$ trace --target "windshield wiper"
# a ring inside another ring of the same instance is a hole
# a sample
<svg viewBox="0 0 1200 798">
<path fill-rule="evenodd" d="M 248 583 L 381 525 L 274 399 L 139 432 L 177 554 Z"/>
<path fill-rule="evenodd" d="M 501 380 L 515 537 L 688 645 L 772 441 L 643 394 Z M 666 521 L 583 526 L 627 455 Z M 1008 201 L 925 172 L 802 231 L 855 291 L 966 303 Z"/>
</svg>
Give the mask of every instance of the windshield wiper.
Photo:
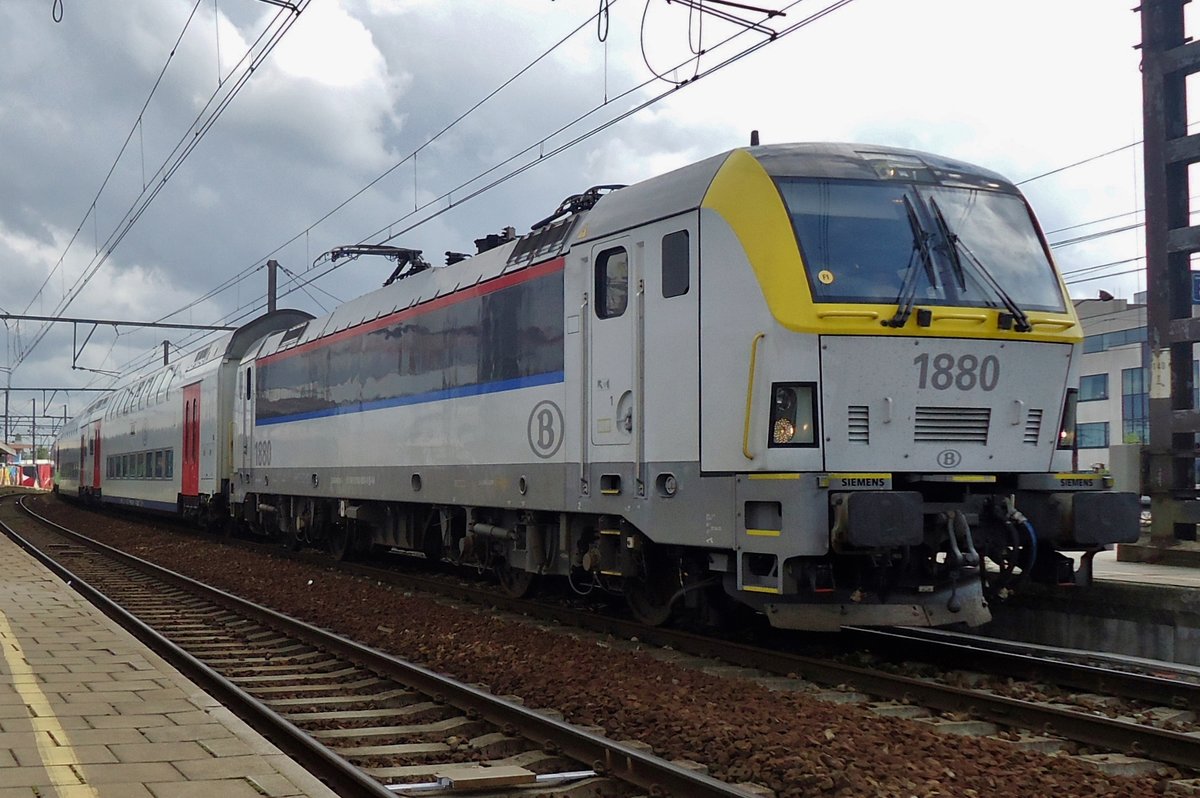
<svg viewBox="0 0 1200 798">
<path fill-rule="evenodd" d="M 959 252 L 963 253 L 987 285 L 994 291 L 1006 308 L 1011 318 L 1006 320 L 1003 313 L 999 320 L 1000 329 L 1006 329 L 1011 325 L 1017 332 L 1028 332 L 1033 329 L 1027 315 L 1019 306 L 973 252 L 966 245 L 958 235 L 952 232 L 935 198 L 930 197 L 929 202 L 940 232 L 948 244 L 948 253 L 961 287 L 965 290 L 965 277 Z"/>
<path fill-rule="evenodd" d="M 908 195 L 902 197 L 913 236 L 913 249 L 901 286 L 897 301 L 898 305 L 897 311 L 887 325 L 894 328 L 904 327 L 911 315 L 915 304 L 918 269 L 918 262 L 923 266 L 931 286 L 937 287 L 936 277 L 931 254 L 928 247 L 929 234 L 922 229 L 914 207 Z"/>
</svg>

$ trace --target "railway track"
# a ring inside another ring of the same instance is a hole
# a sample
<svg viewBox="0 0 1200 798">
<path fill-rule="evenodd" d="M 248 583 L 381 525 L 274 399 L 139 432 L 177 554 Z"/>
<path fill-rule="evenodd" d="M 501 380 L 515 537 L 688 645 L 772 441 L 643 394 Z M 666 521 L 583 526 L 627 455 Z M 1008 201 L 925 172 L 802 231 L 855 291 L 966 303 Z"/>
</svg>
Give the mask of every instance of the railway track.
<svg viewBox="0 0 1200 798">
<path fill-rule="evenodd" d="M 608 614 L 558 604 L 508 598 L 497 593 L 495 587 L 441 574 L 413 573 L 409 570 L 339 562 L 336 569 L 402 590 L 436 594 L 455 603 L 477 605 L 481 617 L 490 618 L 497 608 L 509 622 L 520 620 L 534 627 L 567 627 L 571 634 L 605 647 L 632 649 L 717 675 L 747 680 L 778 689 L 794 689 L 838 703 L 854 702 L 881 715 L 916 718 L 943 732 L 962 726 L 984 736 L 996 736 L 1025 750 L 1077 752 L 1089 768 L 1100 766 L 1108 772 L 1179 777 L 1157 763 L 1167 763 L 1189 771 L 1197 768 L 1199 735 L 1194 736 L 1194 695 L 1185 683 L 1196 676 L 1181 671 L 1178 679 L 1130 679 L 1127 662 L 1096 668 L 1096 655 L 1087 655 L 1091 669 L 1045 663 L 1035 668 L 1044 653 L 1009 643 L 965 636 L 974 651 L 969 658 L 959 649 L 941 646 L 941 654 L 917 640 L 902 640 L 896 629 L 867 643 L 880 657 L 811 656 L 668 629 L 654 629 Z M 320 567 L 309 571 L 318 580 L 334 564 L 326 557 L 300 553 L 284 554 L 272 548 L 272 553 Z M 983 649 L 996 648 L 1026 655 L 1028 672 L 1019 672 L 1012 659 L 988 661 Z M 998 674 L 1033 680 L 1006 691 Z M 940 656 L 948 672 L 913 666 L 913 661 L 936 663 Z M 905 631 L 903 637 L 945 638 L 941 633 Z M 263 545 L 229 540 L 237 548 L 263 549 Z M 1182 788 L 1196 791 L 1200 781 L 1187 781 Z M 876 660 L 908 660 L 902 667 Z M 1127 687 L 1119 689 L 1106 686 L 1123 680 Z"/>
<path fill-rule="evenodd" d="M 355 563 L 338 563 L 339 569 L 366 577 L 625 640 L 631 640 L 710 661 L 710 666 L 731 665 L 767 677 L 763 682 L 785 684 L 798 679 L 825 687 L 839 686 L 861 695 L 881 712 L 915 717 L 936 713 L 994 724 L 1002 730 L 1020 730 L 1023 743 L 1036 750 L 1052 751 L 1069 742 L 1200 772 L 1200 672 L 1156 662 L 1150 668 L 1173 676 L 1137 672 L 1127 658 L 1078 653 L 1073 655 L 971 635 L 951 635 L 934 630 L 845 628 L 842 637 L 856 648 L 870 650 L 883 662 L 929 663 L 951 671 L 944 676 L 911 675 L 911 666 L 891 671 L 876 666 L 859 667 L 838 657 L 816 657 L 667 628 L 651 628 L 613 615 L 504 596 L 493 586 Z M 1014 694 L 1043 693 L 1048 686 L 1052 695 L 1029 699 L 990 690 L 985 677 L 981 686 L 962 685 L 962 672 L 971 670 L 967 682 L 982 674 L 1029 683 L 1006 691 Z M 319 555 L 293 555 L 329 567 L 329 560 Z M 1112 754 L 1089 754 L 1094 765 L 1111 761 Z"/>
<path fill-rule="evenodd" d="M 0 517 L 0 529 L 159 653 L 344 796 L 431 795 L 471 789 L 483 795 L 629 796 L 634 795 L 732 798 L 749 794 L 743 790 L 523 706 L 401 660 L 203 584 L 97 542 L 24 509 L 38 524 L 20 523 L 11 510 Z"/>
<path fill-rule="evenodd" d="M 339 563 L 339 568 L 356 574 L 619 639 L 630 640 L 740 668 L 784 682 L 799 679 L 818 685 L 846 687 L 867 697 L 869 703 L 888 702 L 880 711 L 919 716 L 917 707 L 1024 731 L 1040 750 L 1055 750 L 1055 741 L 1072 742 L 1200 772 L 1200 669 L 1177 668 L 1165 663 L 1136 663 L 1128 658 L 1055 650 L 975 636 L 922 629 L 845 628 L 842 637 L 856 648 L 870 650 L 883 662 L 929 663 L 951 671 L 948 676 L 911 675 L 911 666 L 896 670 L 853 665 L 838 657 L 816 657 L 667 628 L 651 628 L 613 615 L 504 596 L 495 587 L 354 563 Z M 981 674 L 1029 683 L 1006 692 L 1016 694 L 1051 691 L 1053 695 L 1032 700 L 960 683 L 963 671 L 971 671 L 968 681 Z M 299 555 L 328 567 L 328 559 Z M 1097 754 L 1093 760 L 1103 762 L 1107 755 Z M 1137 672 L 1146 667 L 1158 673 Z"/>
</svg>

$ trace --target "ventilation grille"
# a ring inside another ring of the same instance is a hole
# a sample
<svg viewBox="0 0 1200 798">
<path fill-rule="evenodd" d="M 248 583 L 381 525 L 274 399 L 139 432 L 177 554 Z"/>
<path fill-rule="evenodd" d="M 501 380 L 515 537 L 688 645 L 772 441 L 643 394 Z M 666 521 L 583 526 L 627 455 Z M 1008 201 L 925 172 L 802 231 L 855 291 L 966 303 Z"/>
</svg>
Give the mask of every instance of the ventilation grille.
<svg viewBox="0 0 1200 798">
<path fill-rule="evenodd" d="M 1032 445 L 1037 445 L 1039 439 L 1044 410 L 1040 409 L 1031 409 L 1028 411 L 1024 433 L 1024 443 Z"/>
<path fill-rule="evenodd" d="M 916 407 L 914 441 L 919 442 L 946 443 L 972 443 L 987 444 L 991 408 L 929 407 Z"/>
<path fill-rule="evenodd" d="M 852 444 L 869 444 L 870 440 L 869 429 L 869 406 L 850 405 L 847 409 L 847 432 L 848 442 Z"/>
</svg>

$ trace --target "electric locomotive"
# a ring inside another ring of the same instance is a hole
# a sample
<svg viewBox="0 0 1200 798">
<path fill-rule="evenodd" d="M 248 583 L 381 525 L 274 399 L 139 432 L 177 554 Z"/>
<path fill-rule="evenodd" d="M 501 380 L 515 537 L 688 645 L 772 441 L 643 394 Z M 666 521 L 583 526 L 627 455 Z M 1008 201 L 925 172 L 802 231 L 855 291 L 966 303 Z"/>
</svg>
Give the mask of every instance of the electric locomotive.
<svg viewBox="0 0 1200 798">
<path fill-rule="evenodd" d="M 1063 584 L 1089 581 L 1091 555 L 1112 543 L 1137 540 L 1139 508 L 1134 494 L 1113 492 L 1099 475 L 1071 471 L 1081 328 L 1033 214 L 1015 185 L 990 171 L 930 154 L 841 143 L 741 147 L 635 185 L 602 187 L 575 196 L 520 238 L 510 230 L 478 241 L 479 253 L 431 268 L 415 250 L 378 249 L 401 263 L 389 284 L 320 318 L 266 318 L 214 349 L 213 384 L 198 414 L 201 380 L 165 401 L 177 409 L 174 439 L 210 478 L 204 491 L 180 483 L 176 506 L 303 545 L 325 545 L 336 557 L 394 548 L 492 569 L 506 592 L 523 595 L 539 576 L 562 576 L 578 590 L 623 593 L 637 618 L 659 624 L 678 612 L 722 613 L 749 607 L 784 629 L 835 629 L 843 624 L 978 625 L 990 619 L 988 601 L 1027 579 Z M 86 490 L 108 502 L 138 489 L 139 479 L 116 479 Z"/>
</svg>

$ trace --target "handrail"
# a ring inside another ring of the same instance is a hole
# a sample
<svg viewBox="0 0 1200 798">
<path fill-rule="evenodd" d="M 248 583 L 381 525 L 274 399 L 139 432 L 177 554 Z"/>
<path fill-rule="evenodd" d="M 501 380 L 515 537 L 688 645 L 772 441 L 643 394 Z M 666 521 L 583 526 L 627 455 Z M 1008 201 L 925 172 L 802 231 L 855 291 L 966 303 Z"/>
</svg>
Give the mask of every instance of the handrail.
<svg viewBox="0 0 1200 798">
<path fill-rule="evenodd" d="M 589 365 L 590 351 L 589 345 L 590 307 L 589 296 L 586 290 L 583 294 L 580 310 L 580 324 L 582 355 L 581 360 L 581 378 L 580 382 L 581 396 L 580 479 L 580 491 L 586 496 L 589 491 L 588 468 L 588 450 L 590 435 L 590 416 L 592 400 L 591 393 Z"/>
<path fill-rule="evenodd" d="M 1055 327 L 1059 329 L 1068 329 L 1076 326 L 1076 322 L 1071 320 L 1058 319 L 1052 318 L 1036 318 L 1031 316 L 1028 320 L 1032 327 L 1042 325 Z"/>
<path fill-rule="evenodd" d="M 821 319 L 832 318 L 860 318 L 877 319 L 880 317 L 880 313 L 876 311 L 866 310 L 825 310 L 816 312 L 817 317 Z"/>
<path fill-rule="evenodd" d="M 989 315 L 984 313 L 934 313 L 932 317 L 932 321 L 950 320 L 967 321 L 971 321 L 979 323 L 985 323 L 989 320 Z"/>
<path fill-rule="evenodd" d="M 757 355 L 758 342 L 766 336 L 765 332 L 758 332 L 752 341 L 748 380 L 743 439 L 743 454 L 749 460 L 753 460 L 754 456 L 749 449 L 749 442 L 751 422 L 752 401 Z"/>
</svg>

